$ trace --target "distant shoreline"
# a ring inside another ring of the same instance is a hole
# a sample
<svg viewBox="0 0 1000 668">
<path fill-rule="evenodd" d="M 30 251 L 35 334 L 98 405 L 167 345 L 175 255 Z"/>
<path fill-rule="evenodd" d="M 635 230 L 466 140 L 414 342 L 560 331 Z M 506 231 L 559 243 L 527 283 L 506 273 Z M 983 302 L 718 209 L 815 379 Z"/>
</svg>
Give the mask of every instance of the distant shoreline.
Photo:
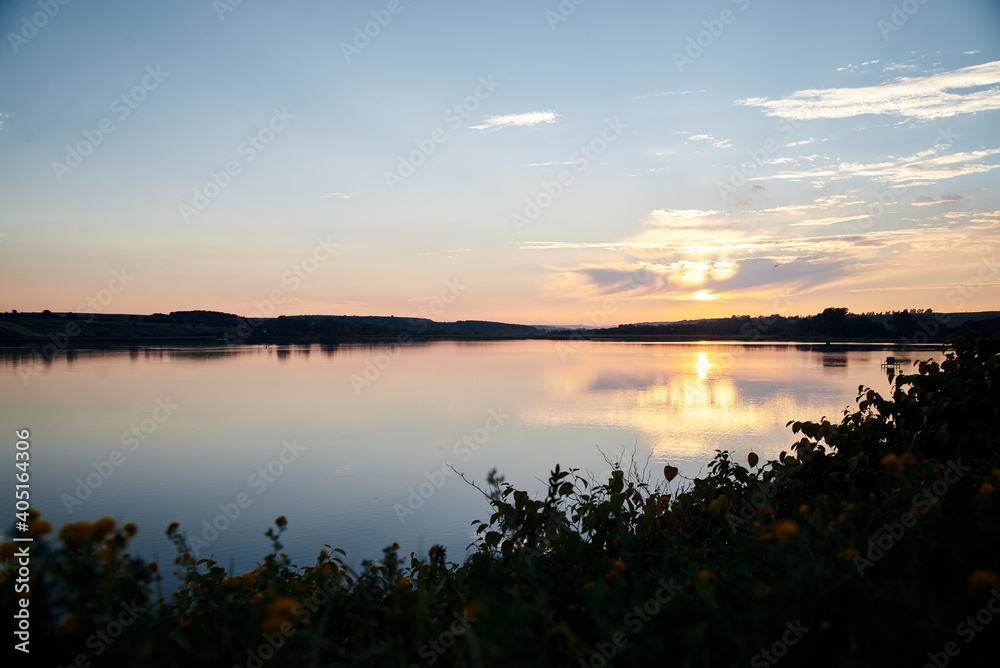
<svg viewBox="0 0 1000 668">
<path fill-rule="evenodd" d="M 218 337 L 76 337 L 59 349 L 83 349 L 121 347 L 174 345 L 185 346 L 248 347 L 299 345 L 382 344 L 401 345 L 434 342 L 494 342 L 535 340 L 561 342 L 668 343 L 779 344 L 841 347 L 848 346 L 899 346 L 915 348 L 938 348 L 941 341 L 916 342 L 904 339 L 865 339 L 824 337 L 763 337 L 659 335 L 634 335 L 630 336 L 538 334 L 533 335 L 431 335 L 411 334 L 401 340 L 400 336 L 304 338 L 261 338 L 251 341 L 234 343 L 225 341 Z M 47 337 L 0 338 L 0 348 L 21 348 L 54 343 Z"/>
<path fill-rule="evenodd" d="M 943 343 L 950 334 L 989 336 L 1000 332 L 1000 312 L 940 313 L 925 311 L 852 314 L 845 308 L 829 308 L 815 316 L 735 316 L 690 321 L 625 324 L 600 328 L 586 326 L 558 328 L 479 320 L 441 322 L 419 317 L 372 316 L 287 316 L 251 318 L 213 311 L 178 311 L 148 315 L 98 313 L 14 312 L 0 313 L 0 347 L 31 347 L 48 357 L 63 349 L 168 345 L 180 346 L 398 344 L 440 341 L 473 342 L 530 340 L 664 343 L 728 342 L 753 344 L 918 346 Z"/>
</svg>

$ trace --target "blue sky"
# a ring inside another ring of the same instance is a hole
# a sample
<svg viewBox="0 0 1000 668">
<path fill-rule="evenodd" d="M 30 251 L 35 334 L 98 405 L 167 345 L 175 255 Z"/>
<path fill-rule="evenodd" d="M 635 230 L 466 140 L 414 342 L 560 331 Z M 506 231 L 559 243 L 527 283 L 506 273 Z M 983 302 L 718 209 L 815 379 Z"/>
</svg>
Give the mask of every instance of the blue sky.
<svg viewBox="0 0 1000 668">
<path fill-rule="evenodd" d="M 392 2 L 244 1 L 36 2 L 0 4 L 0 277 L 6 310 L 75 310 L 125 272 L 103 311 L 142 313 L 201 308 L 251 315 L 300 313 L 410 315 L 432 310 L 437 320 L 490 319 L 543 324 L 599 324 L 744 314 L 811 314 L 833 305 L 860 311 L 914 308 L 954 311 L 1000 309 L 995 253 L 1000 212 L 996 186 L 1000 157 L 1000 4 L 982 1 L 796 3 L 749 0 L 706 2 Z"/>
</svg>

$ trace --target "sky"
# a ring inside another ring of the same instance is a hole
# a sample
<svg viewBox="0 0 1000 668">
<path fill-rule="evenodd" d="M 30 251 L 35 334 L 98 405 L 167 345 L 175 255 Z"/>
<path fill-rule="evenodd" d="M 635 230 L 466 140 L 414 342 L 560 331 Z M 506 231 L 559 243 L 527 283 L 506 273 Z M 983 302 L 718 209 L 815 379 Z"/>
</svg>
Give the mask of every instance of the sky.
<svg viewBox="0 0 1000 668">
<path fill-rule="evenodd" d="M 944 312 L 1000 310 L 997 246 L 1000 224 L 1000 4 L 994 0 L 848 0 L 838 3 L 744 0 L 701 2 L 339 0 L 35 1 L 3 0 L 0 17 L 0 310 L 144 313 L 205 309 L 255 316 L 310 314 L 388 315 L 586 326 L 741 315 L 810 315 L 832 306 L 863 312 L 917 308 Z"/>
</svg>

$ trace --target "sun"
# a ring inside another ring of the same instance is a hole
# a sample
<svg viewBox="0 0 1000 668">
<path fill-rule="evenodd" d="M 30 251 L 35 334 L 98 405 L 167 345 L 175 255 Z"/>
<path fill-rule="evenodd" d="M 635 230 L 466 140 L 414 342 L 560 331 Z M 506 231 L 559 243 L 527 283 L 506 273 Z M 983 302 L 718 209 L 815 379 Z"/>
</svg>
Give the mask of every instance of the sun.
<svg viewBox="0 0 1000 668">
<path fill-rule="evenodd" d="M 716 299 L 716 295 L 710 294 L 709 290 L 698 290 L 690 299 L 699 300 L 712 300 Z"/>
</svg>

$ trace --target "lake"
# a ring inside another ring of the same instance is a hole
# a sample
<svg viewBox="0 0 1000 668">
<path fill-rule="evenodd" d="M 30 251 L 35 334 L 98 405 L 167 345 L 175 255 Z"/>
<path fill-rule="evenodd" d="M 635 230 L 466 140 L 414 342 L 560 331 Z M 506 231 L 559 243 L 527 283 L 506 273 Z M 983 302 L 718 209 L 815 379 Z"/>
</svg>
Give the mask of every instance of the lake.
<svg viewBox="0 0 1000 668">
<path fill-rule="evenodd" d="M 491 514 L 485 498 L 451 471 L 449 463 L 483 487 L 488 469 L 495 467 L 516 487 L 538 493 L 553 466 L 576 467 L 604 480 L 611 470 L 604 457 L 648 464 L 653 481 L 660 481 L 664 464 L 673 464 L 689 479 L 701 473 L 717 449 L 729 449 L 743 463 L 751 449 L 766 461 L 792 445 L 788 420 L 840 420 L 862 384 L 884 392 L 889 387 L 883 362 L 889 353 L 906 362 L 943 356 L 932 347 L 893 352 L 891 347 L 760 343 L 628 343 L 537 340 L 380 345 L 203 347 L 157 346 L 65 351 L 41 365 L 22 349 L 0 349 L 5 447 L 12 468 L 16 428 L 31 430 L 31 502 L 55 525 L 107 515 L 139 525 L 134 552 L 168 566 L 175 552 L 163 532 L 173 520 L 198 541 L 198 555 L 246 571 L 266 555 L 271 545 L 263 532 L 283 513 L 290 523 L 282 542 L 295 563 L 310 564 L 324 544 L 347 550 L 349 563 L 378 558 L 390 542 L 423 554 L 435 542 L 447 547 L 450 558 L 458 561 L 474 538 L 470 524 Z"/>
</svg>

